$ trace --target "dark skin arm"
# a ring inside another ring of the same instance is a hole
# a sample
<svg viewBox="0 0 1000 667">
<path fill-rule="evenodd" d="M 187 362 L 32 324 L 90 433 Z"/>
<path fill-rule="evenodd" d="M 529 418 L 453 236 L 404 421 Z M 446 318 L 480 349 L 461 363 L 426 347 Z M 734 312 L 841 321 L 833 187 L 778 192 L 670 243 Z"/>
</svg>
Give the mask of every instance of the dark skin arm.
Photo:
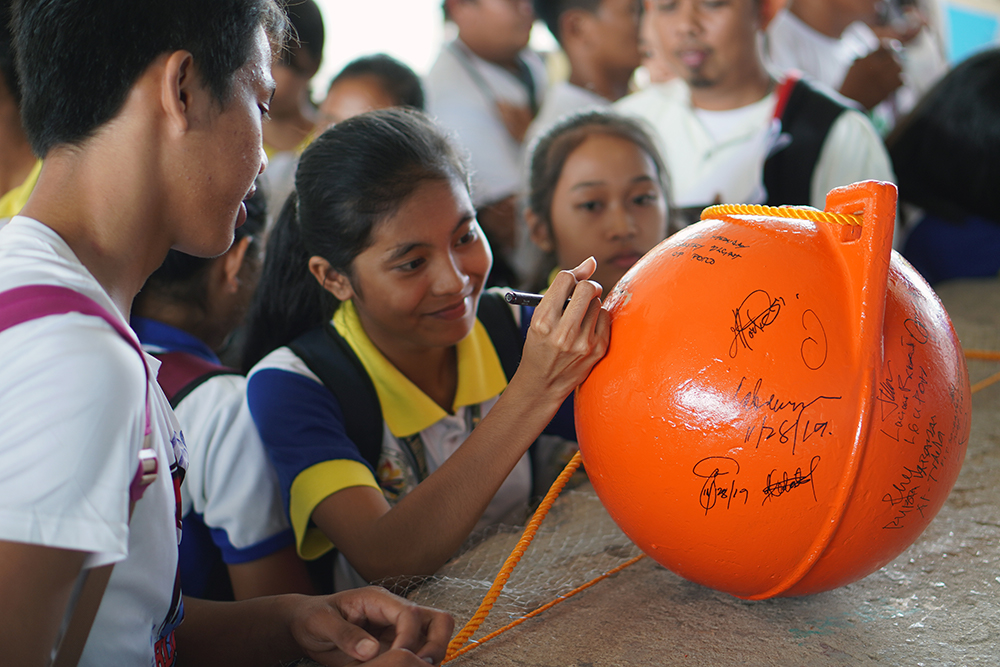
<svg viewBox="0 0 1000 667">
<path fill-rule="evenodd" d="M 365 662 L 373 666 L 386 667 L 393 665 L 427 665 L 429 660 L 437 665 L 443 659 L 454 624 L 453 618 L 446 613 L 415 605 L 380 588 L 364 588 L 326 596 L 283 595 L 230 603 L 185 598 L 185 619 L 177 631 L 177 646 L 184 665 L 265 667 L 304 657 L 324 665 L 335 666 Z"/>
<path fill-rule="evenodd" d="M 185 665 L 211 665 L 268 666 L 306 656 L 326 665 L 340 665 L 369 660 L 371 665 L 385 667 L 396 665 L 426 666 L 428 657 L 436 664 L 443 659 L 454 623 L 449 614 L 411 604 L 381 589 L 369 588 L 325 596 L 281 595 L 228 604 L 185 598 L 185 619 L 176 634 Z M 0 540 L 0 595 L 5 602 L 0 608 L 0 664 L 45 667 L 67 607 L 69 597 L 86 555 L 82 552 Z"/>
<path fill-rule="evenodd" d="M 858 102 L 867 110 L 874 108 L 902 85 L 901 66 L 892 50 L 883 46 L 866 56 L 856 60 L 848 71 L 839 92 L 845 96 Z"/>
<path fill-rule="evenodd" d="M 0 664 L 42 667 L 48 664 L 49 655 L 67 607 L 70 594 L 87 555 L 82 552 L 0 540 L 0 600 L 4 601 L 0 608 Z"/>
<path fill-rule="evenodd" d="M 337 492 L 323 500 L 313 512 L 312 518 L 364 578 L 374 582 L 386 577 L 432 574 L 440 568 L 467 538 L 504 480 L 568 395 L 586 378 L 593 365 L 605 354 L 610 334 L 610 318 L 599 302 L 600 286 L 587 280 L 596 265 L 591 258 L 572 272 L 561 272 L 534 313 L 519 370 L 490 412 L 451 457 L 391 509 L 379 490 L 371 487 L 350 487 Z M 563 304 L 571 294 L 573 299 L 563 312 Z"/>
<path fill-rule="evenodd" d="M 304 564 L 295 551 L 294 544 L 283 549 L 257 560 L 227 566 L 234 594 L 236 600 L 244 600 L 258 597 L 288 593 L 311 594 L 315 593 Z"/>
</svg>

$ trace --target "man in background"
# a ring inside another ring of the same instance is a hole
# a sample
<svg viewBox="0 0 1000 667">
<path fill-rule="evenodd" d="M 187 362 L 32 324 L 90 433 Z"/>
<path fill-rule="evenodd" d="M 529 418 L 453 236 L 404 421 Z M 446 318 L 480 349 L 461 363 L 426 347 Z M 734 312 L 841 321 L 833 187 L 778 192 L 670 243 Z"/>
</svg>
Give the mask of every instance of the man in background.
<svg viewBox="0 0 1000 667">
<path fill-rule="evenodd" d="M 641 61 L 639 43 L 641 0 L 534 0 L 535 12 L 545 23 L 564 51 L 570 64 L 570 73 L 567 81 L 556 83 L 546 94 L 546 98 L 528 132 L 529 141 L 541 134 L 561 117 L 570 113 L 591 108 L 608 106 L 627 94 L 633 73 Z"/>
<path fill-rule="evenodd" d="M 512 263 L 518 235 L 517 196 L 520 190 L 523 141 L 529 126 L 543 100 L 547 79 L 544 65 L 538 55 L 527 49 L 534 17 L 530 0 L 444 0 L 445 18 L 457 25 L 458 37 L 443 47 L 425 80 L 427 111 L 441 125 L 452 132 L 471 159 L 473 179 L 473 198 L 479 220 L 494 250 L 494 263 L 489 284 L 518 284 Z"/>
<path fill-rule="evenodd" d="M 881 141 L 868 119 L 841 99 L 835 99 L 792 77 L 776 82 L 765 67 L 757 45 L 764 9 L 762 0 L 730 0 L 708 3 L 697 0 L 646 0 L 653 30 L 679 78 L 628 96 L 617 103 L 618 110 L 647 120 L 657 133 L 671 178 L 674 200 L 686 213 L 687 222 L 696 221 L 704 207 L 717 203 L 753 203 L 810 205 L 823 209 L 827 192 L 835 187 L 866 179 L 894 181 L 890 162 Z"/>
</svg>

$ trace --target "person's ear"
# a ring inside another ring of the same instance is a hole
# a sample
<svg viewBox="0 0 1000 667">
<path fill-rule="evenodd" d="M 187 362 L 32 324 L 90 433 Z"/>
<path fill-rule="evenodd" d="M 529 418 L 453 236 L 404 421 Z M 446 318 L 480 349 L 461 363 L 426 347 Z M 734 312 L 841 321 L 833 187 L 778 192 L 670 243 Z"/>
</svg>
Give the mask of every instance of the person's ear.
<svg viewBox="0 0 1000 667">
<path fill-rule="evenodd" d="M 756 26 L 756 30 L 762 31 L 767 27 L 774 12 L 772 8 L 773 0 L 752 0 L 753 7 L 755 11 Z"/>
<path fill-rule="evenodd" d="M 318 256 L 311 256 L 308 265 L 309 271 L 323 288 L 332 294 L 340 301 L 346 301 L 353 298 L 355 293 L 347 276 L 333 269 L 325 258 Z"/>
<path fill-rule="evenodd" d="M 550 227 L 547 223 L 530 208 L 525 210 L 525 219 L 529 230 L 531 241 L 545 253 L 552 253 L 556 250 Z"/>
<path fill-rule="evenodd" d="M 564 12 L 559 19 L 559 29 L 561 41 L 571 43 L 581 39 L 585 39 L 588 34 L 588 25 L 587 18 L 589 13 L 584 10 L 578 9 L 571 9 Z"/>
<path fill-rule="evenodd" d="M 163 70 L 161 84 L 161 104 L 165 114 L 172 126 L 179 131 L 183 132 L 190 128 L 191 121 L 190 116 L 192 109 L 192 95 L 196 92 L 200 92 L 200 82 L 195 74 L 193 56 L 189 51 L 179 50 L 167 55 Z"/>
<path fill-rule="evenodd" d="M 457 23 L 461 22 L 461 18 L 456 19 L 456 15 L 460 13 L 468 4 L 470 4 L 469 0 L 445 0 L 444 4 L 446 13 L 449 19 Z"/>
<path fill-rule="evenodd" d="M 245 236 L 235 242 L 229 250 L 217 259 L 221 265 L 221 277 L 223 284 L 224 290 L 229 293 L 234 293 L 239 290 L 240 285 L 239 274 L 243 264 L 248 249 L 253 239 L 249 236 Z"/>
</svg>

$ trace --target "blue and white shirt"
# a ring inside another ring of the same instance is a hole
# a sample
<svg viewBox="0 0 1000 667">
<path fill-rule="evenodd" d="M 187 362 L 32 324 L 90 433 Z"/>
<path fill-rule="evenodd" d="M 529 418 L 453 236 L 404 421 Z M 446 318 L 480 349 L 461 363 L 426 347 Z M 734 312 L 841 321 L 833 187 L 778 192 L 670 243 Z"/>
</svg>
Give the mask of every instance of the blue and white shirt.
<svg viewBox="0 0 1000 667">
<path fill-rule="evenodd" d="M 384 435 L 378 469 L 372 471 L 346 433 L 343 413 L 337 399 L 288 347 L 278 348 L 263 359 L 250 371 L 247 388 L 250 408 L 266 448 L 277 469 L 301 557 L 315 559 L 335 546 L 309 519 L 320 502 L 337 491 L 354 486 L 369 486 L 381 490 L 390 503 L 395 503 L 453 454 L 463 443 L 479 420 L 488 413 L 506 386 L 506 378 L 496 352 L 483 325 L 478 320 L 471 334 L 457 344 L 459 381 L 452 412 L 446 412 L 399 371 L 379 351 L 364 332 L 352 303 L 344 302 L 334 318 L 334 326 L 358 356 L 375 387 L 382 411 Z M 477 525 L 476 530 L 509 518 L 519 518 L 516 513 L 526 507 L 530 497 L 532 476 L 529 455 L 525 454 L 505 481 Z"/>
<path fill-rule="evenodd" d="M 276 474 L 269 462 L 250 414 L 246 399 L 246 379 L 236 373 L 210 377 L 181 400 L 175 411 L 184 431 L 188 448 L 189 467 L 181 490 L 183 533 L 180 549 L 180 570 L 185 593 L 198 597 L 204 596 L 210 583 L 209 577 L 220 558 L 225 564 L 240 564 L 268 556 L 292 544 L 294 539 L 282 503 Z M 168 352 L 187 352 L 217 365 L 219 360 L 209 347 L 190 334 L 152 319 L 133 317 L 131 323 L 146 351 L 152 354 Z"/>
</svg>

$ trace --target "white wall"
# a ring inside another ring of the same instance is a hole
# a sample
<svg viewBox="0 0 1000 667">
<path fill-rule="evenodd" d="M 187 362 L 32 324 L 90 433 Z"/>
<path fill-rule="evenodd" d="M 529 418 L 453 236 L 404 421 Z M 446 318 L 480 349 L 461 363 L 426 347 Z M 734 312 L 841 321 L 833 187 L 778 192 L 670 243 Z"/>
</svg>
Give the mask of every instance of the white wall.
<svg viewBox="0 0 1000 667">
<path fill-rule="evenodd" d="M 314 82 L 315 93 L 319 96 L 334 75 L 348 62 L 361 55 L 384 52 L 403 61 L 420 74 L 425 74 L 431 65 L 443 38 L 444 24 L 441 11 L 441 0 L 317 0 L 323 14 L 326 34 L 323 64 Z"/>
<path fill-rule="evenodd" d="M 422 75 L 429 70 L 446 35 L 441 6 L 443 0 L 317 0 L 323 14 L 326 33 L 323 64 L 313 83 L 314 97 L 322 97 L 330 80 L 345 65 L 358 56 L 383 52 L 401 60 Z M 553 49 L 555 42 L 542 24 L 536 24 L 532 37 L 532 47 L 547 51 Z"/>
</svg>

